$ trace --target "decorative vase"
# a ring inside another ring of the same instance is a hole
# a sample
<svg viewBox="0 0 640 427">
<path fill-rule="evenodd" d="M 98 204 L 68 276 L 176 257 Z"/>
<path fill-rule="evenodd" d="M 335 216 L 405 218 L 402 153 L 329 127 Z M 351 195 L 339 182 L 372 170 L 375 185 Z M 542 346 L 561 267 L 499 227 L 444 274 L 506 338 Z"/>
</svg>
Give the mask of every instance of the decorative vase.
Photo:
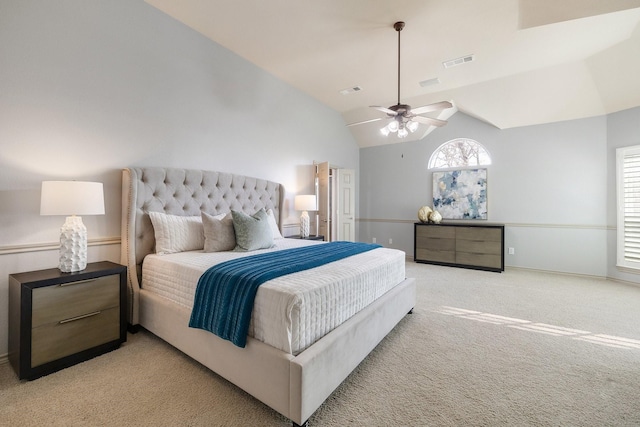
<svg viewBox="0 0 640 427">
<path fill-rule="evenodd" d="M 310 218 L 307 212 L 308 211 L 303 211 L 301 215 L 300 222 L 300 234 L 302 238 L 308 238 L 310 233 Z"/>
<path fill-rule="evenodd" d="M 87 230 L 80 216 L 69 216 L 61 228 L 60 240 L 59 267 L 60 271 L 65 272 L 75 272 L 84 270 L 87 265 Z"/>
<path fill-rule="evenodd" d="M 425 223 L 429 221 L 429 216 L 432 212 L 431 208 L 427 206 L 423 206 L 419 209 L 418 214 L 418 218 L 421 222 Z"/>
</svg>

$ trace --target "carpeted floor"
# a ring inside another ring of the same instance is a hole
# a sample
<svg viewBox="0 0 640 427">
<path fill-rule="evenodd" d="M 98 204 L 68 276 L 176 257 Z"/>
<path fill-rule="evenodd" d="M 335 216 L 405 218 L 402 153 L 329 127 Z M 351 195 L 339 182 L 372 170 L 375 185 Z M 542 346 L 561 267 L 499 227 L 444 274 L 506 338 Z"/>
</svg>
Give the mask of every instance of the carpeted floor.
<svg viewBox="0 0 640 427">
<path fill-rule="evenodd" d="M 407 276 L 418 278 L 418 303 L 412 315 L 408 315 L 332 395 L 310 420 L 310 426 L 640 426 L 640 288 L 604 280 L 513 270 L 501 274 L 407 263 Z M 129 335 L 127 343 L 118 350 L 31 382 L 19 382 L 8 364 L 0 365 L 0 425 L 23 426 L 287 426 L 288 420 L 150 334 L 145 332 Z"/>
</svg>

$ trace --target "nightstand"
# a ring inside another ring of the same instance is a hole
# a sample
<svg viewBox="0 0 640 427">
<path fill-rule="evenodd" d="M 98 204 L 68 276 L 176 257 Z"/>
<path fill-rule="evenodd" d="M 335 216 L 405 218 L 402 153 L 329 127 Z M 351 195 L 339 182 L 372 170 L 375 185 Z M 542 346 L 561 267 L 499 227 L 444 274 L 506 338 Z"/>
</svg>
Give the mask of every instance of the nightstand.
<svg viewBox="0 0 640 427">
<path fill-rule="evenodd" d="M 126 340 L 126 313 L 127 299 L 125 266 L 109 262 L 89 263 L 86 269 L 79 272 L 63 273 L 57 268 L 9 275 L 9 360 L 20 379 L 34 379 L 73 365 L 117 348 Z"/>
<path fill-rule="evenodd" d="M 318 240 L 322 241 L 324 240 L 324 236 L 322 235 L 309 235 L 308 237 L 304 238 L 298 235 L 294 236 L 287 236 L 287 238 L 295 239 L 312 240 Z"/>
</svg>

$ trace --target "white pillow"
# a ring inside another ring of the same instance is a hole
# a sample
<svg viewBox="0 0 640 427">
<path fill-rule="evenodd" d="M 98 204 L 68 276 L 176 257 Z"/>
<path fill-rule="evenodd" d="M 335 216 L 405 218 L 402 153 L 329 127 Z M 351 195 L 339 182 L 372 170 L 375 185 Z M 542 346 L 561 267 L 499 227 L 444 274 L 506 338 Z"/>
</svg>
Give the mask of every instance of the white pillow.
<svg viewBox="0 0 640 427">
<path fill-rule="evenodd" d="M 201 213 L 205 240 L 204 245 L 204 251 L 209 252 L 230 251 L 234 249 L 236 245 L 236 240 L 234 232 L 233 222 L 231 213 L 225 214 L 221 214 L 213 216 L 205 212 Z"/>
<path fill-rule="evenodd" d="M 201 250 L 204 246 L 204 232 L 201 216 L 180 216 L 167 214 L 159 212 L 148 212 L 153 225 L 156 243 L 156 253 L 161 255 L 192 250 Z"/>
<path fill-rule="evenodd" d="M 268 221 L 272 230 L 274 239 L 280 239 L 284 238 L 280 232 L 280 231 L 277 224 L 274 213 L 272 209 L 268 209 L 270 210 L 267 210 Z"/>
</svg>

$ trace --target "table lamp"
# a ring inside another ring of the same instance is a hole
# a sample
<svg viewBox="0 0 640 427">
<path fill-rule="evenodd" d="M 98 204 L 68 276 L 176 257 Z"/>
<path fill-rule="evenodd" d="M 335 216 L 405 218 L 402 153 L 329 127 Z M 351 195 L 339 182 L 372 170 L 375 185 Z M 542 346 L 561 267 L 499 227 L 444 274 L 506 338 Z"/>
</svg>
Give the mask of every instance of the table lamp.
<svg viewBox="0 0 640 427">
<path fill-rule="evenodd" d="M 299 195 L 295 196 L 294 203 L 294 208 L 298 211 L 302 211 L 300 219 L 300 232 L 301 238 L 309 238 L 309 225 L 310 221 L 309 216 L 307 211 L 317 211 L 316 199 L 316 195 Z"/>
<path fill-rule="evenodd" d="M 80 215 L 101 215 L 105 213 L 104 207 L 103 184 L 98 182 L 66 181 L 42 181 L 40 215 L 69 215 L 61 228 L 60 241 L 59 268 L 61 272 L 73 272 L 85 270 L 87 263 L 87 230 Z"/>
</svg>

